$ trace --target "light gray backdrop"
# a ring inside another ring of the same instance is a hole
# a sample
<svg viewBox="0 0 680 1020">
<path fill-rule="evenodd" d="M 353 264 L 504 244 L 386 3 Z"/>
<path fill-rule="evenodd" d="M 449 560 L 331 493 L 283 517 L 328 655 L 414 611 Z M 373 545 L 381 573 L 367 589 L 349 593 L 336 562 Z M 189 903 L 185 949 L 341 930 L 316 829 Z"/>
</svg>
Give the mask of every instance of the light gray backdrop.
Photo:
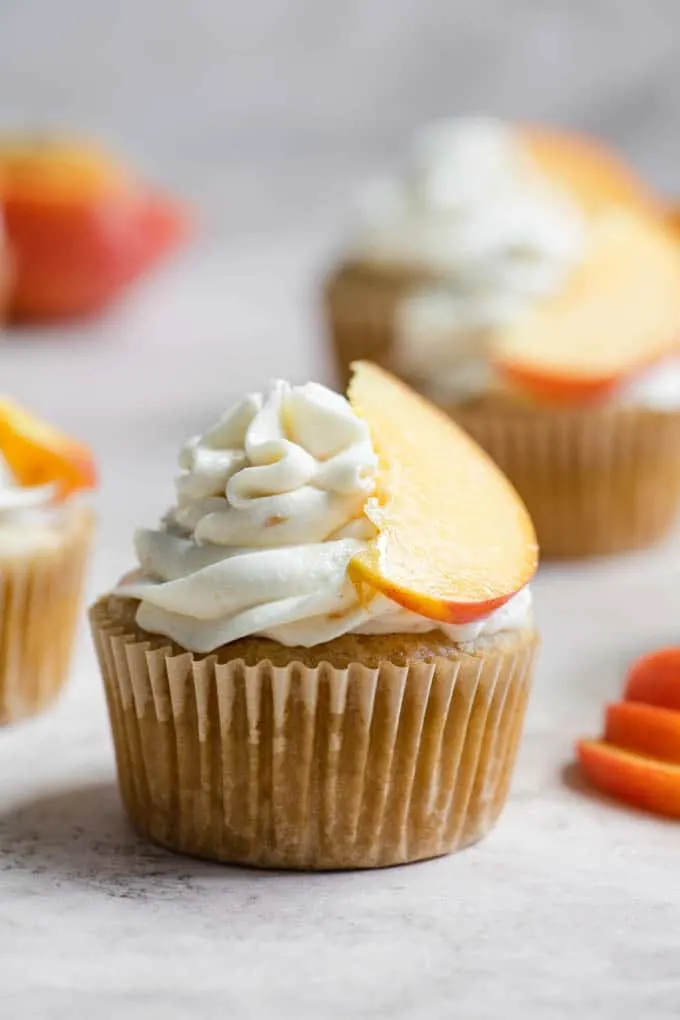
<svg viewBox="0 0 680 1020">
<path fill-rule="evenodd" d="M 602 133 L 622 146 L 659 185 L 671 189 L 680 175 L 680 140 L 677 129 L 680 94 L 680 2 L 665 0 L 248 0 L 0 0 L 0 121 L 18 124 L 69 124 L 102 133 L 204 202 L 217 229 L 266 229 L 273 206 L 282 218 L 333 217 L 355 180 L 399 148 L 418 121 L 464 110 L 553 119 Z"/>
</svg>

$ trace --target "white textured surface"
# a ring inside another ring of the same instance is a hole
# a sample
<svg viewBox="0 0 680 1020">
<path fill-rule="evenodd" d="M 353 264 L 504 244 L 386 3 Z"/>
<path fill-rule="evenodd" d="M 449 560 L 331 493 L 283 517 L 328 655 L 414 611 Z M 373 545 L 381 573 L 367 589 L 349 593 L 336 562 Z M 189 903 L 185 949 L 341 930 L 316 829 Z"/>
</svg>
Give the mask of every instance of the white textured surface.
<svg viewBox="0 0 680 1020">
<path fill-rule="evenodd" d="M 117 798 L 103 699 L 88 638 L 82 633 L 69 692 L 49 716 L 0 734 L 0 1016 L 25 1020 L 240 1018 L 347 1020 L 363 1017 L 562 1020 L 568 1018 L 676 1018 L 680 999 L 678 828 L 590 798 L 562 776 L 575 735 L 598 729 L 602 703 L 616 695 L 626 663 L 643 649 L 679 640 L 680 539 L 646 555 L 544 571 L 536 586 L 544 649 L 511 802 L 494 835 L 458 857 L 381 873 L 284 877 L 226 869 L 172 857 L 139 841 L 125 825 Z M 133 526 L 155 520 L 168 499 L 179 439 L 212 419 L 234 394 L 275 374 L 327 378 L 310 298 L 315 273 L 339 226 L 352 185 L 396 148 L 419 118 L 468 108 L 545 115 L 605 130 L 669 188 L 680 160 L 672 119 L 680 73 L 675 44 L 680 11 L 675 0 L 634 5 L 627 0 L 602 0 L 596 5 L 485 0 L 469 5 L 422 0 L 383 3 L 270 0 L 248 5 L 176 0 L 22 0 L 0 8 L 0 115 L 41 121 L 66 117 L 106 131 L 204 204 L 205 239 L 109 318 L 87 328 L 12 335 L 0 350 L 0 386 L 93 442 L 102 465 L 101 530 L 89 587 L 92 596 L 127 566 Z"/>
</svg>

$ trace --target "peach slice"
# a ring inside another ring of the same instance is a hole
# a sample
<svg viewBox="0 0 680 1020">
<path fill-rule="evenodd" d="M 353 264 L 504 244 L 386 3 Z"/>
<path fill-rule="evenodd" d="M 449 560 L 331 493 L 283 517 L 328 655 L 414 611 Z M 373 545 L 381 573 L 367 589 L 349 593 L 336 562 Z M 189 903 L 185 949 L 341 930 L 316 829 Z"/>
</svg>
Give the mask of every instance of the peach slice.
<svg viewBox="0 0 680 1020">
<path fill-rule="evenodd" d="M 54 484 L 57 490 L 57 498 L 62 499 L 76 490 L 94 488 L 97 478 L 93 457 L 88 448 L 36 418 L 6 398 L 0 398 L 0 452 L 20 485 L 31 486 Z"/>
<path fill-rule="evenodd" d="M 600 141 L 574 132 L 529 126 L 520 129 L 533 159 L 550 179 L 573 196 L 587 213 L 595 213 L 607 206 L 621 206 L 647 213 L 658 214 L 661 210 L 661 202 L 643 180 L 635 174 L 617 154 Z"/>
<path fill-rule="evenodd" d="M 492 351 L 493 362 L 503 375 L 539 397 L 576 403 L 600 398 L 643 369 L 680 350 L 680 247 L 665 223 L 620 209 L 603 214 L 594 222 L 587 255 L 559 294 L 537 304 L 524 318 L 498 332 Z"/>
<path fill-rule="evenodd" d="M 472 621 L 498 608 L 528 583 L 537 566 L 537 544 L 529 515 L 514 489 L 485 453 L 444 414 L 385 371 L 366 361 L 355 364 L 348 395 L 355 411 L 368 423 L 380 462 L 376 501 L 369 501 L 366 512 L 379 529 L 379 537 L 350 563 L 350 574 L 355 582 L 383 593 L 401 605 L 431 619 L 459 623 Z"/>
<path fill-rule="evenodd" d="M 627 675 L 624 696 L 626 701 L 637 702 L 673 710 L 680 711 L 680 647 L 667 647 L 643 656 L 632 665 Z"/>
<path fill-rule="evenodd" d="M 641 755 L 680 765 L 680 712 L 665 708 L 629 701 L 624 701 L 609 705 L 606 710 L 606 718 L 604 738 L 607 743 Z"/>
<path fill-rule="evenodd" d="M 680 766 L 632 753 L 599 740 L 580 740 L 577 745 L 577 757 L 586 775 L 598 789 L 631 805 L 670 818 L 680 819 Z"/>
</svg>

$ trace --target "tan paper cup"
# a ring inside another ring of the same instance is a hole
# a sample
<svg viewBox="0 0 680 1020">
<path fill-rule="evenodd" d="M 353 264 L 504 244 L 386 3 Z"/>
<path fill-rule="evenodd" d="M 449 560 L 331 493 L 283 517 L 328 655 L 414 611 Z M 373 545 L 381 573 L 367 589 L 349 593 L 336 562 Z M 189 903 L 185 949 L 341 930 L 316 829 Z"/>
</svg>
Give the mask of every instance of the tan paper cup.
<svg viewBox="0 0 680 1020">
<path fill-rule="evenodd" d="M 453 417 L 488 452 L 514 484 L 532 516 L 543 557 L 577 557 L 615 553 L 642 548 L 660 540 L 673 525 L 680 507 L 680 413 L 664 413 L 641 409 L 605 409 L 597 411 L 554 411 L 513 405 L 489 398 L 474 404 L 448 408 Z"/>
<path fill-rule="evenodd" d="M 91 543 L 92 519 L 89 510 L 80 507 L 62 509 L 42 541 L 31 544 L 29 550 L 17 549 L 0 552 L 0 600 L 2 625 L 0 632 L 0 724 L 7 724 L 38 712 L 52 702 L 62 688 L 67 678 L 81 595 L 84 571 Z"/>
<path fill-rule="evenodd" d="M 234 643 L 211 655 L 194 655 L 137 628 L 129 608 L 121 614 L 121 600 L 102 598 L 89 613 L 107 695 L 122 797 L 136 829 L 167 848 L 202 857 L 269 868 L 318 869 L 361 868 L 393 865 L 453 852 L 482 837 L 495 822 L 505 801 L 523 721 L 537 639 L 531 628 L 492 642 L 483 651 L 424 654 L 423 636 L 400 637 L 395 662 L 380 659 L 389 637 L 339 639 L 324 648 L 338 648 L 337 663 L 325 662 L 317 649 L 291 649 L 256 639 Z M 349 648 L 363 648 L 365 662 L 345 660 Z M 419 661 L 402 662 L 409 648 L 418 649 Z"/>
</svg>

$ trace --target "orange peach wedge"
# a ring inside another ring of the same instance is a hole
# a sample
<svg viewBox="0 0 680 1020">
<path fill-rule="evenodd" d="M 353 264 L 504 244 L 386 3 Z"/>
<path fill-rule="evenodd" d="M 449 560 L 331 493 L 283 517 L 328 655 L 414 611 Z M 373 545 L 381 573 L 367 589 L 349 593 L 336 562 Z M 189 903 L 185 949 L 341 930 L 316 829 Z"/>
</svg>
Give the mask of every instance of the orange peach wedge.
<svg viewBox="0 0 680 1020">
<path fill-rule="evenodd" d="M 670 818 L 680 819 L 680 766 L 664 762 L 627 751 L 602 741 L 594 740 L 581 740 L 577 745 L 577 756 L 585 774 L 598 789 L 631 805 Z"/>
<path fill-rule="evenodd" d="M 380 463 L 376 500 L 368 502 L 367 513 L 379 530 L 379 537 L 350 563 L 350 573 L 357 587 L 381 592 L 408 609 L 432 619 L 459 623 L 472 621 L 496 609 L 527 584 L 537 567 L 537 545 L 530 517 L 513 488 L 488 457 L 448 417 L 383 370 L 368 362 L 356 363 L 348 394 L 353 408 L 369 425 Z"/>
<path fill-rule="evenodd" d="M 92 488 L 96 483 L 96 471 L 93 458 L 88 448 L 36 418 L 6 398 L 0 398 L 0 452 L 19 483 L 27 486 L 52 484 L 56 486 L 57 498 L 64 498 L 75 490 Z"/>
<path fill-rule="evenodd" d="M 653 364 L 680 351 L 680 247 L 665 221 L 619 209 L 601 214 L 593 224 L 586 257 L 574 271 L 562 292 L 540 303 L 519 321 L 499 331 L 491 355 L 499 372 L 540 398 L 577 404 L 605 396 L 623 382 Z"/>
<path fill-rule="evenodd" d="M 586 213 L 596 213 L 606 207 L 619 206 L 657 215 L 662 208 L 662 203 L 648 186 L 618 155 L 599 140 L 573 132 L 537 126 L 527 126 L 520 129 L 531 156 L 545 174 L 556 184 L 572 195 Z"/>
<path fill-rule="evenodd" d="M 606 712 L 604 740 L 610 744 L 641 755 L 680 765 L 680 712 L 641 703 L 623 701 L 607 706 Z"/>
<path fill-rule="evenodd" d="M 680 647 L 667 647 L 641 657 L 631 667 L 627 676 L 624 695 L 626 701 L 643 703 L 673 710 L 680 711 Z"/>
</svg>

